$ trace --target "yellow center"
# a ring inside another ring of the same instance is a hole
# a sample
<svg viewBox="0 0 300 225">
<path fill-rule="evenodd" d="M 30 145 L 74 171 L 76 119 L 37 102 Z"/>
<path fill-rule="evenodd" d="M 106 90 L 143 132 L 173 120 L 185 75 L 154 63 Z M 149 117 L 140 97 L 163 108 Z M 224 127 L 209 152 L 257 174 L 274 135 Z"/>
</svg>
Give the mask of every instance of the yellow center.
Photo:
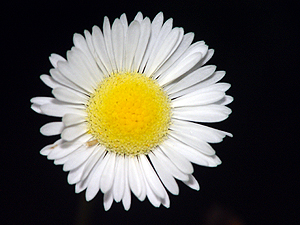
<svg viewBox="0 0 300 225">
<path fill-rule="evenodd" d="M 147 154 L 156 146 L 162 142 L 167 134 L 170 123 L 171 114 L 170 101 L 167 95 L 162 89 L 156 81 L 139 73 L 134 73 L 127 72 L 123 73 L 115 73 L 103 80 L 95 91 L 91 96 L 88 102 L 86 110 L 87 110 L 88 131 L 99 143 L 104 145 L 110 151 L 120 154 L 132 155 Z"/>
</svg>

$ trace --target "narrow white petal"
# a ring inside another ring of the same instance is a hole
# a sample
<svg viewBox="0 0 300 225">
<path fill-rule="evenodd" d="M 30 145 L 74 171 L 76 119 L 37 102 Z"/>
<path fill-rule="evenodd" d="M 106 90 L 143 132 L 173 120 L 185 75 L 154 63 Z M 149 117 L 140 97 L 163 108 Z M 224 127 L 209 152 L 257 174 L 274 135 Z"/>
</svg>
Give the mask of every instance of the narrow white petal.
<svg viewBox="0 0 300 225">
<path fill-rule="evenodd" d="M 81 93 L 68 88 L 63 87 L 59 87 L 54 89 L 53 88 L 52 94 L 59 100 L 65 102 L 76 104 L 86 104 L 87 100 L 88 100 L 88 96 Z"/>
<path fill-rule="evenodd" d="M 139 157 L 140 161 L 140 165 L 142 166 L 145 176 L 149 185 L 153 191 L 158 197 L 163 198 L 164 198 L 164 188 L 161 183 L 155 172 L 152 167 L 149 161 L 145 155 L 140 155 Z"/>
<path fill-rule="evenodd" d="M 140 12 L 138 12 L 134 19 L 135 20 L 139 22 L 142 22 L 143 18 L 143 14 Z"/>
<path fill-rule="evenodd" d="M 83 163 L 83 164 L 79 166 L 74 169 L 70 170 L 70 171 L 67 178 L 68 183 L 71 184 L 71 185 L 76 183 L 80 181 L 81 177 L 85 167 L 85 163 Z"/>
<path fill-rule="evenodd" d="M 86 165 L 81 177 L 81 180 L 83 180 L 89 175 L 96 164 L 98 162 L 105 152 L 105 148 L 106 147 L 102 146 L 95 145 L 95 148 L 91 156 L 87 161 Z"/>
<path fill-rule="evenodd" d="M 86 200 L 89 201 L 93 199 L 96 195 L 98 192 L 100 188 L 100 180 L 104 169 L 109 158 L 108 155 L 105 155 L 102 160 L 97 163 L 97 168 L 95 168 L 94 173 L 90 175 L 92 175 L 92 177 L 87 186 L 86 193 Z"/>
<path fill-rule="evenodd" d="M 126 70 L 130 70 L 132 66 L 133 60 L 134 59 L 138 44 L 140 36 L 140 26 L 139 22 L 135 21 L 133 21 L 130 25 L 128 29 L 126 37 L 125 50 L 125 62 L 124 69 Z M 137 69 L 133 69 L 133 71 L 137 71 Z"/>
<path fill-rule="evenodd" d="M 196 52 L 196 53 L 190 55 L 185 58 L 171 70 L 170 69 L 169 73 L 163 74 L 158 78 L 158 83 L 162 86 L 163 86 L 171 82 L 179 77 L 188 71 L 198 63 L 202 56 L 201 53 Z"/>
<path fill-rule="evenodd" d="M 206 54 L 204 58 L 200 61 L 198 65 L 199 67 L 205 65 L 212 57 L 214 53 L 214 49 L 209 49 Z"/>
<path fill-rule="evenodd" d="M 153 65 L 153 64 L 159 53 L 159 52 L 164 55 L 165 54 L 169 55 L 170 50 L 166 49 L 169 47 L 165 46 L 166 45 L 165 40 L 170 32 L 171 32 L 173 23 L 173 19 L 171 18 L 166 21 L 162 27 L 159 33 L 156 41 L 154 45 L 150 55 L 144 71 L 146 75 L 150 76 L 156 68 L 155 69 L 156 65 Z M 168 39 L 169 42 L 174 40 L 177 41 L 177 37 L 174 37 L 175 32 L 178 36 L 177 28 L 172 34 L 173 39 L 172 40 Z M 163 48 L 168 52 L 160 52 L 161 47 L 162 48 Z M 164 56 L 163 56 L 164 58 L 166 57 Z"/>
<path fill-rule="evenodd" d="M 87 79 L 76 69 L 68 62 L 58 62 L 58 68 L 61 74 L 67 78 L 69 80 L 85 91 L 88 94 L 93 92 L 93 86 L 94 84 Z M 71 61 L 75 56 L 74 57 L 74 52 L 70 51 L 68 51 L 67 54 L 68 60 Z"/>
<path fill-rule="evenodd" d="M 61 117 L 62 117 L 66 114 L 71 113 L 78 114 L 82 114 L 82 109 L 81 111 L 80 107 L 76 108 L 75 105 L 64 103 L 55 99 L 54 99 L 50 102 L 52 103 L 45 104 L 41 106 L 40 107 L 40 108 L 42 112 L 43 113 L 50 116 Z"/>
<path fill-rule="evenodd" d="M 41 105 L 33 104 L 31 105 L 31 109 L 37 113 L 42 114 L 44 114 L 41 109 L 40 106 Z"/>
<path fill-rule="evenodd" d="M 225 136 L 228 136 L 233 137 L 230 133 L 212 128 L 196 123 L 185 121 L 173 119 L 171 124 L 170 129 L 179 133 L 185 133 L 183 134 L 194 136 L 194 137 L 210 143 L 218 143 L 222 141 Z"/>
<path fill-rule="evenodd" d="M 87 83 L 89 83 L 95 86 L 102 80 L 104 76 L 102 72 L 97 65 L 95 60 L 93 59 L 91 55 L 88 57 L 83 53 L 81 49 L 74 47 L 71 50 L 71 54 L 68 55 L 68 60 L 72 67 L 72 69 L 74 69 L 79 72 L 77 73 L 82 76 L 83 76 Z"/>
<path fill-rule="evenodd" d="M 111 189 L 110 191 L 109 191 L 104 194 L 103 201 L 105 211 L 107 211 L 111 208 L 113 201 L 113 193 Z"/>
<path fill-rule="evenodd" d="M 204 80 L 208 77 L 212 75 L 216 69 L 216 66 L 211 65 L 209 66 L 205 66 L 198 69 L 189 74 L 182 79 L 174 85 L 169 89 L 167 90 L 169 95 L 173 93 L 189 87 Z"/>
<path fill-rule="evenodd" d="M 194 172 L 193 167 L 191 163 L 185 158 L 183 157 L 175 151 L 173 151 L 174 146 L 167 140 L 165 141 L 158 146 L 161 148 L 161 149 L 167 156 L 176 166 L 179 169 L 186 174 L 190 174 Z"/>
<path fill-rule="evenodd" d="M 82 123 L 80 124 L 65 128 L 62 133 L 61 135 L 62 139 L 66 140 L 67 141 L 71 141 L 83 134 L 87 132 L 86 123 Z"/>
<path fill-rule="evenodd" d="M 198 191 L 199 189 L 200 191 L 200 187 L 196 179 L 191 175 L 189 175 L 189 179 L 188 181 L 184 181 L 185 184 L 191 188 Z"/>
<path fill-rule="evenodd" d="M 124 13 L 120 16 L 120 20 L 124 28 L 124 33 L 126 33 L 128 28 L 128 22 L 127 17 L 125 13 Z"/>
<path fill-rule="evenodd" d="M 130 188 L 132 191 L 137 197 L 140 196 L 142 189 L 141 185 L 142 186 L 138 172 L 139 173 L 140 173 L 139 169 L 137 163 L 138 165 L 137 157 L 129 157 L 129 165 L 128 172 L 129 184 Z"/>
<path fill-rule="evenodd" d="M 55 99 L 51 97 L 35 97 L 31 99 L 30 98 L 30 102 L 38 105 L 42 105 L 50 103 Z"/>
<path fill-rule="evenodd" d="M 144 56 L 139 69 L 139 72 L 143 72 L 150 55 L 156 42 L 160 31 L 163 23 L 163 13 L 161 12 L 156 15 L 151 24 L 151 33 L 148 45 L 147 46 Z"/>
<path fill-rule="evenodd" d="M 65 86 L 81 92 L 83 93 L 87 93 L 86 92 L 84 89 L 77 85 L 73 82 L 67 78 L 57 69 L 50 69 L 50 73 L 52 78 L 59 83 Z"/>
<path fill-rule="evenodd" d="M 187 49 L 168 69 L 161 74 L 159 78 L 161 79 L 162 84 L 166 84 L 170 82 L 176 78 L 172 79 L 172 74 L 176 73 L 178 78 L 178 69 L 180 69 L 181 70 L 179 75 L 182 75 L 184 71 L 186 72 L 196 65 L 200 61 L 204 54 L 206 49 L 208 48 L 205 44 L 204 42 L 196 42 Z M 194 60 L 191 63 L 190 60 Z"/>
<path fill-rule="evenodd" d="M 110 152 L 108 153 L 109 157 L 108 161 L 103 171 L 103 173 L 100 180 L 100 187 L 102 192 L 104 193 L 108 192 L 111 188 L 113 184 L 115 172 L 113 171 L 115 170 L 116 154 L 112 152 Z"/>
<path fill-rule="evenodd" d="M 157 158 L 167 171 L 171 173 L 173 177 L 179 180 L 188 180 L 188 175 L 177 168 L 171 160 L 158 148 L 156 148 L 154 153 L 157 157 Z"/>
<path fill-rule="evenodd" d="M 146 18 L 141 22 L 140 27 L 140 34 L 137 48 L 135 53 L 134 58 L 132 69 L 134 71 L 138 71 L 142 72 L 142 69 L 139 70 L 141 63 L 142 59 L 143 59 L 150 36 L 150 30 L 151 23 L 149 19 L 150 18 Z"/>
<path fill-rule="evenodd" d="M 102 31 L 100 29 L 98 26 L 94 26 L 92 29 L 92 39 L 93 45 L 95 49 L 96 53 L 96 60 L 98 65 L 104 73 L 110 74 L 112 72 L 112 68 L 108 54 L 106 48 L 106 46 Z"/>
<path fill-rule="evenodd" d="M 205 106 L 184 107 L 176 108 L 174 108 L 172 117 L 178 119 L 189 121 L 202 122 L 217 122 L 225 120 L 229 115 L 231 113 L 231 109 L 225 106 L 221 105 L 207 105 Z"/>
<path fill-rule="evenodd" d="M 54 53 L 50 55 L 49 59 L 54 68 L 57 68 L 57 63 L 60 61 L 64 62 L 67 60 L 65 59 L 61 56 L 57 54 Z"/>
<path fill-rule="evenodd" d="M 48 145 L 41 149 L 40 154 L 46 156 L 51 152 L 53 148 L 54 148 L 60 144 L 61 144 L 63 140 L 61 139 L 57 140 L 55 143 Z"/>
<path fill-rule="evenodd" d="M 130 209 L 131 203 L 131 194 L 129 185 L 128 176 L 128 162 L 129 164 L 128 159 L 128 157 L 125 157 L 125 162 L 124 167 L 125 171 L 124 176 L 125 180 L 124 187 L 124 192 L 122 200 L 123 205 L 125 210 L 128 211 Z"/>
<path fill-rule="evenodd" d="M 103 26 L 103 31 L 105 43 L 106 48 L 108 57 L 109 58 L 112 69 L 112 70 L 116 72 L 117 70 L 117 68 L 113 51 L 112 38 L 112 33 L 109 20 L 106 16 L 104 19 Z"/>
<path fill-rule="evenodd" d="M 164 72 L 177 61 L 180 57 L 188 48 L 192 42 L 194 37 L 194 33 L 188 33 L 184 35 L 183 38 L 178 47 L 175 51 L 161 67 L 155 73 L 153 77 L 154 80 Z"/>
<path fill-rule="evenodd" d="M 220 164 L 222 162 L 219 160 L 217 160 L 218 157 L 214 155 L 212 156 L 208 156 L 189 146 L 171 137 L 168 138 L 170 139 L 166 140 L 173 146 L 172 150 L 177 152 L 187 159 L 188 160 L 193 163 L 204 166 L 214 167 Z"/>
<path fill-rule="evenodd" d="M 113 50 L 115 58 L 116 64 L 118 71 L 122 71 L 123 70 L 124 46 L 124 39 L 125 39 L 124 35 L 124 31 L 123 26 L 120 20 L 118 19 L 116 19 L 113 24 L 112 27 L 112 34 L 111 32 L 112 38 Z"/>
<path fill-rule="evenodd" d="M 194 106 L 205 105 L 214 103 L 218 101 L 224 97 L 225 95 L 225 93 L 221 91 L 210 91 L 212 92 L 200 93 L 194 94 L 192 93 L 182 96 L 176 99 L 172 100 L 172 104 L 171 102 L 172 107 L 177 107 Z"/>
<path fill-rule="evenodd" d="M 86 161 L 93 152 L 94 150 L 94 146 L 90 147 L 85 146 L 87 145 L 83 145 L 75 152 L 70 154 L 68 161 L 64 164 L 63 169 L 64 171 L 68 171 L 72 170 L 76 168 Z"/>
<path fill-rule="evenodd" d="M 113 195 L 116 202 L 120 202 L 123 196 L 125 185 L 125 161 L 124 156 L 117 156 L 116 163 L 115 175 L 113 187 Z"/>
<path fill-rule="evenodd" d="M 169 172 L 165 170 L 164 165 L 162 165 L 155 155 L 155 154 L 151 152 L 149 155 L 150 158 L 155 170 L 159 176 L 159 177 L 164 185 L 172 194 L 177 195 L 178 195 L 179 191 L 178 185 L 173 177 Z"/>
<path fill-rule="evenodd" d="M 191 135 L 186 135 L 182 133 L 177 132 L 173 132 L 169 135 L 188 145 L 198 150 L 204 154 L 208 155 L 210 156 L 215 154 L 215 152 L 211 146 L 207 143 L 206 142 Z"/>
<path fill-rule="evenodd" d="M 65 114 L 62 119 L 62 123 L 63 122 L 65 126 L 70 126 L 85 122 L 86 121 L 86 117 L 85 113 L 82 113 L 82 115 L 78 114 Z"/>
<path fill-rule="evenodd" d="M 170 94 L 170 97 L 171 99 L 174 98 L 191 93 L 196 91 L 207 87 L 214 84 L 220 80 L 225 76 L 225 71 L 217 71 L 214 73 L 208 78 L 196 84 L 184 89 L 176 91 L 176 92 Z"/>
<path fill-rule="evenodd" d="M 162 45 L 156 54 L 156 57 L 155 57 L 151 66 L 148 72 L 146 70 L 146 73 L 152 74 L 156 72 L 168 59 L 174 52 L 177 48 L 181 41 L 183 37 L 183 32 L 184 32 L 182 28 L 174 28 L 168 35 L 162 44 Z"/>
<path fill-rule="evenodd" d="M 107 151 L 103 151 L 103 152 L 100 157 L 97 161 L 95 165 L 91 168 L 91 170 L 86 178 L 82 180 L 75 185 L 75 192 L 78 193 L 82 192 L 83 190 L 87 188 L 87 187 L 90 183 L 95 174 L 98 170 L 99 165 L 101 164 L 106 152 Z"/>
<path fill-rule="evenodd" d="M 225 95 L 224 98 L 223 98 L 214 104 L 226 105 L 230 104 L 233 100 L 233 97 L 231 96 Z"/>
<path fill-rule="evenodd" d="M 44 83 L 49 87 L 52 88 L 61 87 L 61 84 L 60 84 L 54 80 L 51 76 L 44 74 L 40 76 L 40 78 L 43 82 Z"/>
<path fill-rule="evenodd" d="M 44 135 L 47 136 L 51 136 L 60 134 L 64 128 L 64 124 L 61 122 L 52 122 L 48 123 L 44 125 L 40 128 L 40 132 Z"/>
</svg>

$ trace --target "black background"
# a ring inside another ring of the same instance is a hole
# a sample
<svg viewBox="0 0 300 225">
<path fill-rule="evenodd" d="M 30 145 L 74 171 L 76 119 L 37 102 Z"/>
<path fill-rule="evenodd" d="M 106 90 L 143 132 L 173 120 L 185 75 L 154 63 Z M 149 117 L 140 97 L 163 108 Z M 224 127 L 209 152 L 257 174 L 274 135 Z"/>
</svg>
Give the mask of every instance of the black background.
<svg viewBox="0 0 300 225">
<path fill-rule="evenodd" d="M 0 189 L 2 218 L 3 224 L 197 224 L 209 224 L 209 218 L 233 218 L 235 222 L 226 224 L 297 224 L 297 201 L 299 173 L 298 167 L 299 145 L 297 145 L 299 130 L 295 116 L 299 114 L 298 104 L 299 96 L 299 73 L 294 70 L 300 64 L 295 50 L 299 44 L 299 24 L 295 13 L 298 6 L 287 1 L 114 1 L 86 1 L 61 2 L 45 1 L 38 2 L 22 1 L 6 3 L 2 8 L 1 19 L 2 58 L 1 87 L 2 106 L 1 111 L 3 141 L 1 147 L 1 183 Z M 155 208 L 146 200 L 142 203 L 133 196 L 131 208 L 128 212 L 124 211 L 122 204 L 114 202 L 112 208 L 107 212 L 103 210 L 101 193 L 89 203 L 84 202 L 84 193 L 75 194 L 73 186 L 67 184 L 67 173 L 63 172 L 61 166 L 56 166 L 38 153 L 41 148 L 55 141 L 57 137 L 44 137 L 39 132 L 39 128 L 46 123 L 57 119 L 34 113 L 30 108 L 30 98 L 37 96 L 50 96 L 52 91 L 39 80 L 39 75 L 48 73 L 51 67 L 48 57 L 52 52 L 64 56 L 72 46 L 73 33 L 83 33 L 84 29 L 91 30 L 93 25 L 102 26 L 104 16 L 108 16 L 111 22 L 125 12 L 130 22 L 139 10 L 152 20 L 159 11 L 164 12 L 165 19 L 172 17 L 174 21 L 174 26 L 183 27 L 186 32 L 195 32 L 195 41 L 204 40 L 211 48 L 215 49 L 215 55 L 208 64 L 216 64 L 219 70 L 226 70 L 227 74 L 223 81 L 233 84 L 228 93 L 236 99 L 230 106 L 234 113 L 225 121 L 211 126 L 231 132 L 235 137 L 225 139 L 221 144 L 212 145 L 223 162 L 218 168 L 195 167 L 194 175 L 200 183 L 201 190 L 197 192 L 180 183 L 180 193 L 177 197 L 170 194 L 171 206 L 168 210 L 163 207 Z"/>
</svg>

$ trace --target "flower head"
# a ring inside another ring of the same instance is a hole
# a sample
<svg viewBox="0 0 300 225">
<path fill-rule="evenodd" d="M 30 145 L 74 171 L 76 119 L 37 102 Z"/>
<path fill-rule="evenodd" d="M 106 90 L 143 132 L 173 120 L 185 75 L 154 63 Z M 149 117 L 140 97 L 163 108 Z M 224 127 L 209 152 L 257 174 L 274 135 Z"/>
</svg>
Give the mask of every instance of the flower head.
<svg viewBox="0 0 300 225">
<path fill-rule="evenodd" d="M 54 68 L 50 70 L 50 75 L 41 75 L 42 81 L 53 90 L 54 97 L 36 97 L 31 99 L 33 111 L 55 117 L 62 117 L 61 121 L 48 123 L 41 127 L 41 133 L 46 136 L 57 135 L 62 136 L 56 142 L 43 148 L 40 153 L 56 164 L 62 164 L 64 171 L 69 171 L 68 180 L 69 184 L 75 184 L 76 194 L 86 189 L 86 201 L 93 199 L 100 189 L 104 195 L 104 206 L 106 211 L 110 208 L 113 201 L 122 202 L 126 211 L 131 207 L 131 191 L 141 202 L 147 197 L 152 204 L 157 207 L 161 204 L 168 208 L 170 203 L 166 189 L 176 196 L 179 191 L 175 178 L 192 188 L 198 190 L 200 186 L 192 175 L 193 167 L 191 163 L 213 167 L 222 163 L 209 143 L 219 143 L 226 135 L 231 137 L 230 133 L 203 126 L 201 122 L 218 122 L 227 118 L 231 111 L 226 105 L 234 99 L 224 93 L 231 87 L 226 83 L 216 83 L 225 76 L 225 71 L 216 71 L 216 67 L 211 65 L 203 66 L 214 54 L 203 41 L 192 43 L 194 35 L 190 33 L 184 34 L 183 28 L 172 28 L 172 18 L 163 23 L 163 14 L 159 13 L 152 22 L 139 12 L 133 21 L 128 25 L 125 13 L 110 26 L 109 20 L 105 16 L 102 33 L 100 27 L 94 26 L 92 32 L 84 31 L 84 35 L 74 34 L 74 47 L 68 52 L 66 59 L 56 54 L 50 55 L 50 60 Z"/>
</svg>

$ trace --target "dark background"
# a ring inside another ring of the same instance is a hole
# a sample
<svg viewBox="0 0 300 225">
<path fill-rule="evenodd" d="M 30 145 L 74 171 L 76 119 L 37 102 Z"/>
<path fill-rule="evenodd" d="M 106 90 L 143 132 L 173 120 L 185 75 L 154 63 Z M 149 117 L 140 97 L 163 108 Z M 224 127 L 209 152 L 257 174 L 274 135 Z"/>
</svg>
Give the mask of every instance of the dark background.
<svg viewBox="0 0 300 225">
<path fill-rule="evenodd" d="M 191 224 L 222 224 L 209 222 L 211 218 L 219 218 L 225 221 L 232 218 L 227 224 L 297 224 L 297 204 L 296 197 L 299 191 L 299 171 L 298 167 L 299 151 L 298 138 L 299 130 L 295 116 L 299 116 L 299 73 L 294 70 L 299 64 L 296 52 L 299 44 L 298 25 L 296 10 L 299 4 L 292 4 L 287 1 L 121 1 L 87 1 L 62 2 L 44 1 L 39 2 L 21 1 L 6 3 L 2 6 L 1 21 L 2 58 L 1 75 L 2 106 L 1 111 L 3 141 L 1 147 L 1 176 L 0 192 L 2 217 L 1 224 Z M 62 171 L 62 166 L 56 166 L 38 153 L 41 148 L 55 141 L 57 137 L 44 137 L 38 131 L 42 125 L 55 119 L 34 113 L 30 108 L 30 98 L 37 96 L 50 96 L 51 90 L 40 81 L 39 75 L 48 73 L 51 67 L 48 57 L 52 52 L 64 56 L 72 46 L 72 37 L 75 32 L 83 34 L 84 28 L 90 31 L 93 25 L 102 26 L 104 16 L 108 16 L 111 22 L 125 12 L 130 22 L 139 10 L 152 20 L 158 12 L 163 11 L 166 19 L 173 17 L 175 26 L 183 27 L 185 32 L 195 32 L 195 41 L 204 40 L 210 47 L 215 49 L 215 55 L 209 63 L 217 65 L 219 70 L 226 70 L 227 74 L 223 81 L 233 84 L 228 93 L 236 99 L 230 106 L 234 113 L 225 121 L 211 126 L 231 132 L 235 137 L 225 139 L 221 144 L 212 145 L 223 162 L 218 168 L 195 167 L 194 175 L 200 183 L 201 189 L 198 193 L 179 182 L 180 190 L 179 196 L 170 195 L 171 207 L 167 209 L 163 207 L 155 208 L 146 200 L 142 203 L 133 196 L 131 208 L 128 212 L 124 211 L 122 204 L 114 202 L 112 208 L 107 212 L 103 210 L 101 193 L 89 203 L 84 202 L 84 193 L 75 194 L 74 187 L 66 182 L 67 173 Z"/>
</svg>

